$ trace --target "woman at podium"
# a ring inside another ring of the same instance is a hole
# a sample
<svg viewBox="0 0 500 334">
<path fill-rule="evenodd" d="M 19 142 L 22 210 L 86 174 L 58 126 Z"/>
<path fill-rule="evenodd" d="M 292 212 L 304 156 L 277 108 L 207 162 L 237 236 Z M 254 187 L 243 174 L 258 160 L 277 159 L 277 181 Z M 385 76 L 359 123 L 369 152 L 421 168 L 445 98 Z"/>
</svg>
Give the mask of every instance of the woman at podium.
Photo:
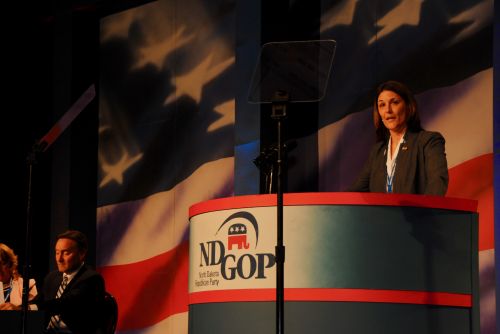
<svg viewBox="0 0 500 334">
<path fill-rule="evenodd" d="M 412 194 L 445 195 L 448 187 L 448 172 L 445 148 L 445 140 L 441 134 L 437 132 L 425 131 L 421 126 L 416 99 L 412 93 L 404 84 L 394 81 L 388 81 L 378 87 L 373 107 L 373 116 L 377 141 L 371 150 L 367 161 L 355 183 L 350 187 L 348 191 L 370 192 L 405 193 Z"/>
</svg>

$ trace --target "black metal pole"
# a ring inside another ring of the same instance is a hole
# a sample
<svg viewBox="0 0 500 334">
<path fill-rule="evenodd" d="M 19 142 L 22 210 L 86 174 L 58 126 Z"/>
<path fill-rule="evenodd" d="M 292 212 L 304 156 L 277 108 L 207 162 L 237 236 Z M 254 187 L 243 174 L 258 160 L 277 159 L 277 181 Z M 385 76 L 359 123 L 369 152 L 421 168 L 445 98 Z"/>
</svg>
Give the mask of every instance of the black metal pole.
<svg viewBox="0 0 500 334">
<path fill-rule="evenodd" d="M 27 333 L 29 303 L 29 292 L 30 290 L 29 286 L 30 274 L 31 252 L 31 211 L 32 189 L 33 167 L 36 162 L 36 156 L 40 151 L 41 147 L 37 144 L 35 144 L 32 151 L 27 155 L 28 175 L 27 193 L 26 210 L 25 242 L 25 258 L 23 272 L 22 306 L 21 329 L 20 333 L 23 334 Z"/>
<path fill-rule="evenodd" d="M 282 134 L 282 121 L 285 119 L 288 100 L 288 93 L 280 91 L 275 93 L 275 100 L 272 107 L 272 117 L 277 123 L 277 181 L 277 243 L 275 249 L 276 271 L 276 332 L 279 334 L 284 334 L 284 275 L 285 247 L 283 241 L 283 196 L 284 174 L 284 148 Z"/>
<path fill-rule="evenodd" d="M 283 203 L 282 174 L 283 176 L 282 163 L 281 141 L 278 137 L 278 146 L 277 171 L 278 175 L 277 182 L 277 243 L 275 251 L 276 263 L 277 266 L 276 271 L 276 291 L 277 333 L 280 334 L 284 334 L 284 271 L 285 251 L 285 247 L 283 243 Z M 281 122 L 279 119 L 277 123 L 278 132 L 279 138 L 281 133 Z"/>
</svg>

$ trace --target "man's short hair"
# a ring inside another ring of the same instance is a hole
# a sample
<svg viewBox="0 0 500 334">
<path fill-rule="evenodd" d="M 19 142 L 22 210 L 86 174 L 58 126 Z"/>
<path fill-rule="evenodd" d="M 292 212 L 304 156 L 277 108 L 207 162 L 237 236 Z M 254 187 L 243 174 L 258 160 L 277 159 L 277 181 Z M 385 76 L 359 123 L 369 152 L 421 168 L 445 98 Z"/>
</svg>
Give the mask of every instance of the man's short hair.
<svg viewBox="0 0 500 334">
<path fill-rule="evenodd" d="M 60 239 L 70 239 L 76 242 L 79 250 L 85 252 L 88 250 L 88 243 L 87 238 L 85 234 L 79 231 L 75 230 L 68 230 L 56 236 L 56 241 Z"/>
</svg>

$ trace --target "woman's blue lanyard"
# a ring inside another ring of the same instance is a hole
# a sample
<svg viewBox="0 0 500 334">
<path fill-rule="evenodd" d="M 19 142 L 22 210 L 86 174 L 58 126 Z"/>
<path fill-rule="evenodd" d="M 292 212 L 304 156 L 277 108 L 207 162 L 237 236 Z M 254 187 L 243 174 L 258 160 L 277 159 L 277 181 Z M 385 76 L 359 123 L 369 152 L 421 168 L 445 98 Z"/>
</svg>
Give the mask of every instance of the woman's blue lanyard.
<svg viewBox="0 0 500 334">
<path fill-rule="evenodd" d="M 393 191 L 393 180 L 394 178 L 396 165 L 399 154 L 400 146 L 406 142 L 405 138 L 406 134 L 404 134 L 400 140 L 395 151 L 395 155 L 396 155 L 392 161 L 391 160 L 392 165 L 390 171 L 391 172 L 387 172 L 387 193 L 392 193 Z M 389 156 L 391 148 L 391 138 L 388 143 L 387 154 L 387 159 L 389 159 Z"/>
<path fill-rule="evenodd" d="M 387 191 L 388 193 L 392 193 L 393 191 L 393 181 L 395 170 L 396 165 L 396 161 L 393 162 L 390 174 L 387 174 Z"/>
<path fill-rule="evenodd" d="M 10 300 L 10 296 L 12 289 L 12 282 L 13 282 L 12 278 L 11 278 L 9 286 L 7 289 L 4 289 L 4 300 L 5 302 L 9 302 Z"/>
</svg>

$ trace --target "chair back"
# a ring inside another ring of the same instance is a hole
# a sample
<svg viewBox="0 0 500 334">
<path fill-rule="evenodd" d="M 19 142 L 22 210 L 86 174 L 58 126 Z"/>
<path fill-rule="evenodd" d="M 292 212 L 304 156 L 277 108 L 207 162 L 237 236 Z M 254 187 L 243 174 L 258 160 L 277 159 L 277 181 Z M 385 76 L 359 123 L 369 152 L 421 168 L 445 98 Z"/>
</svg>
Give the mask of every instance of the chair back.
<svg viewBox="0 0 500 334">
<path fill-rule="evenodd" d="M 118 318 L 118 305 L 115 298 L 109 292 L 105 292 L 103 303 L 103 316 L 102 333 L 107 334 L 114 334 L 116 329 Z"/>
</svg>

